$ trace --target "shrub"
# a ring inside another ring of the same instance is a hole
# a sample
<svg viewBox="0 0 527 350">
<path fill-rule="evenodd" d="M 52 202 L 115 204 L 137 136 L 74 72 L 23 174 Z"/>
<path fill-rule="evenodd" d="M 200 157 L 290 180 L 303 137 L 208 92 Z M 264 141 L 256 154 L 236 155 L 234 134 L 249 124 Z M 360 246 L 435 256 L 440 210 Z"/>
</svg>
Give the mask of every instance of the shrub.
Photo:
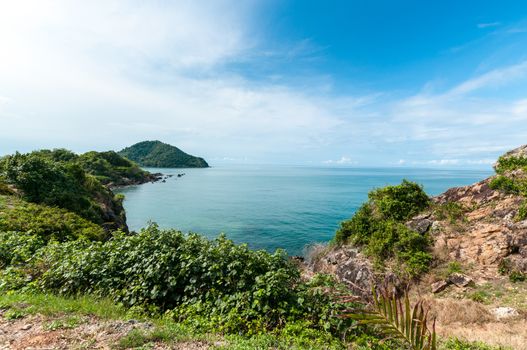
<svg viewBox="0 0 527 350">
<path fill-rule="evenodd" d="M 461 273 L 463 272 L 463 268 L 459 261 L 453 261 L 449 263 L 447 267 L 447 275 L 449 276 L 456 273 Z"/>
<path fill-rule="evenodd" d="M 453 224 L 460 220 L 464 218 L 465 209 L 460 203 L 454 202 L 449 202 L 439 205 L 435 208 L 434 213 L 440 221 L 441 220 L 448 219 L 452 225 Z"/>
<path fill-rule="evenodd" d="M 16 153 L 15 155 L 5 157 L 0 160 L 0 176 L 4 177 L 6 182 L 16 187 L 21 193 L 23 199 L 30 202 L 59 207 L 73 212 L 88 220 L 100 225 L 111 226 L 115 228 L 127 229 L 123 220 L 124 210 L 119 202 L 114 201 L 113 194 L 91 175 L 86 173 L 80 164 L 76 162 L 77 156 L 66 150 L 44 151 L 25 154 Z M 114 214 L 108 214 L 109 209 Z M 63 161 L 65 158 L 68 162 Z"/>
<path fill-rule="evenodd" d="M 5 181 L 0 178 L 0 195 L 13 195 L 14 193 L 12 189 L 5 183 Z"/>
<path fill-rule="evenodd" d="M 498 161 L 496 167 L 496 173 L 501 174 L 505 172 L 522 168 L 527 168 L 527 157 L 507 157 L 503 156 L 498 159 Z"/>
<path fill-rule="evenodd" d="M 45 245 L 45 241 L 41 236 L 28 232 L 0 232 L 0 268 L 5 268 L 6 266 L 24 263 L 28 262 L 38 250 Z"/>
<path fill-rule="evenodd" d="M 526 220 L 527 218 L 527 200 L 524 200 L 521 204 L 518 210 L 518 212 L 516 218 L 519 221 Z"/>
<path fill-rule="evenodd" d="M 366 203 L 360 207 L 350 220 L 342 221 L 340 229 L 336 233 L 336 242 L 345 242 L 351 237 L 353 243 L 360 245 L 367 244 L 373 232 L 375 232 L 378 221 L 373 215 L 372 204 Z"/>
<path fill-rule="evenodd" d="M 149 173 L 143 170 L 133 162 L 112 151 L 104 152 L 95 152 L 93 151 L 85 153 L 78 157 L 78 162 L 86 172 L 96 177 L 102 184 L 125 185 L 130 184 L 130 180 L 142 182 L 149 178 Z"/>
<path fill-rule="evenodd" d="M 513 270 L 515 271 L 510 272 L 509 276 L 509 280 L 514 283 L 518 282 L 522 282 L 527 280 L 527 274 L 523 273 L 519 271 Z"/>
<path fill-rule="evenodd" d="M 520 190 L 517 183 L 512 179 L 506 176 L 502 175 L 499 175 L 494 178 L 493 178 L 489 184 L 489 186 L 491 189 L 503 191 L 503 192 L 513 194 L 519 194 Z"/>
<path fill-rule="evenodd" d="M 301 282 L 299 269 L 279 250 L 273 254 L 263 251 L 252 251 L 245 245 L 237 245 L 223 236 L 211 241 L 196 234 L 185 235 L 175 230 L 160 230 L 156 225 L 152 225 L 131 236 L 118 232 L 107 242 L 94 242 L 79 240 L 62 243 L 52 243 L 39 250 L 25 269 L 26 275 L 33 276 L 32 286 L 42 290 L 67 295 L 90 293 L 108 297 L 128 307 L 139 307 L 154 313 L 167 312 L 177 320 L 207 329 L 211 329 L 252 334 L 279 327 L 292 320 L 308 321 L 312 328 L 324 331 L 335 330 L 343 331 L 349 322 L 334 317 L 340 304 L 334 301 L 328 293 L 332 286 L 326 278 L 316 278 L 309 283 Z M 3 286 L 14 286 L 19 289 L 24 278 L 18 270 L 17 278 L 6 279 Z"/>
<path fill-rule="evenodd" d="M 381 265 L 388 259 L 395 258 L 401 262 L 410 276 L 415 276 L 427 270 L 432 258 L 428 251 L 430 240 L 427 235 L 422 235 L 406 227 L 404 222 L 429 206 L 430 201 L 422 187 L 414 183 L 404 180 L 401 185 L 382 188 L 370 192 L 368 202 L 362 205 L 351 219 L 343 222 L 335 237 L 336 241 L 342 243 L 348 241 L 364 248 L 364 252 Z"/>
<path fill-rule="evenodd" d="M 37 236 L 45 242 L 52 240 L 62 241 L 73 240 L 81 237 L 93 240 L 102 240 L 107 237 L 107 233 L 99 226 L 73 213 L 66 210 L 32 203 L 28 203 L 8 196 L 10 205 L 0 206 L 3 213 L 0 217 L 0 231 L 14 231 L 18 232 L 22 235 L 27 232 L 33 235 Z"/>
<path fill-rule="evenodd" d="M 494 347 L 485 344 L 481 342 L 472 342 L 452 338 L 447 341 L 439 348 L 445 350 L 496 350 L 503 349 L 500 347 Z"/>
<path fill-rule="evenodd" d="M 404 180 L 401 184 L 396 186 L 389 186 L 371 191 L 368 195 L 369 200 L 375 204 L 375 208 L 380 212 L 383 218 L 388 219 L 393 219 L 397 221 L 403 221 L 408 219 L 428 207 L 430 200 L 426 193 L 423 190 L 422 186 L 410 181 Z"/>
</svg>

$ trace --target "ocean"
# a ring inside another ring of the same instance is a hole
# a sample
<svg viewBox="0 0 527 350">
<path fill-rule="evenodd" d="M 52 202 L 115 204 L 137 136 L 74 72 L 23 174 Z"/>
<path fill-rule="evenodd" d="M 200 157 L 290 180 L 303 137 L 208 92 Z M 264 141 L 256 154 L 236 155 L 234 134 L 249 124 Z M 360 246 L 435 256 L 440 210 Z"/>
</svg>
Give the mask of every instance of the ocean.
<svg viewBox="0 0 527 350">
<path fill-rule="evenodd" d="M 125 195 L 124 204 L 130 229 L 136 231 L 147 225 L 149 221 L 156 222 L 161 228 L 173 228 L 186 232 L 195 232 L 213 238 L 222 232 L 237 243 L 246 243 L 252 248 L 273 251 L 278 248 L 282 248 L 292 255 L 302 255 L 308 245 L 319 242 L 327 242 L 332 238 L 341 221 L 348 219 L 366 199 L 368 191 L 374 188 L 400 183 L 404 178 L 423 185 L 426 192 L 431 195 L 437 195 L 451 187 L 468 185 L 490 176 L 493 170 L 457 170 L 402 168 L 362 168 L 248 165 L 238 166 L 225 165 L 202 169 L 146 169 L 150 171 L 175 175 L 164 182 L 151 183 L 119 189 L 118 192 Z M 176 177 L 180 173 L 186 173 L 181 177 Z"/>
</svg>

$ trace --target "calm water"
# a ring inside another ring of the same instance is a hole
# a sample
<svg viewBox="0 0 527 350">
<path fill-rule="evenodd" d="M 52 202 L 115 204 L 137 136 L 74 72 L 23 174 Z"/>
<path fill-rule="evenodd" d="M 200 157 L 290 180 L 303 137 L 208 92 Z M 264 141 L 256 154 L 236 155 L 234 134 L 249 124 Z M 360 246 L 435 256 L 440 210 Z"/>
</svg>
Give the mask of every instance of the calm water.
<svg viewBox="0 0 527 350">
<path fill-rule="evenodd" d="M 130 228 L 135 231 L 146 225 L 149 220 L 157 222 L 160 226 L 201 233 L 209 237 L 214 237 L 223 232 L 234 241 L 248 243 L 250 247 L 269 249 L 284 248 L 291 254 L 302 254 L 303 248 L 310 243 L 327 241 L 332 238 L 341 221 L 350 217 L 366 198 L 369 190 L 376 187 L 399 183 L 404 178 L 423 184 L 427 194 L 436 195 L 451 187 L 471 184 L 490 175 L 492 170 L 456 170 L 389 168 L 340 168 L 261 166 L 218 166 L 205 169 L 148 169 L 166 174 L 187 173 L 182 178 L 172 177 L 164 183 L 147 184 L 125 188 L 119 191 L 127 196 L 124 203 Z"/>
</svg>

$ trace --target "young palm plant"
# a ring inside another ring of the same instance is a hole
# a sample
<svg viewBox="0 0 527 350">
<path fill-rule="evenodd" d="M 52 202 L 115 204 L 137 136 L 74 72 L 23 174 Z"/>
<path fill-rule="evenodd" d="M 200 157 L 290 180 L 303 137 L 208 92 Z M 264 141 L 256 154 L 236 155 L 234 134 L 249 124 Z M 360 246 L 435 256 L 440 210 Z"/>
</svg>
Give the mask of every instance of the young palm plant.
<svg viewBox="0 0 527 350">
<path fill-rule="evenodd" d="M 349 312 L 344 314 L 343 317 L 348 317 L 356 320 L 358 324 L 375 326 L 384 335 L 390 338 L 400 340 L 407 345 L 408 348 L 414 350 L 437 350 L 436 342 L 435 321 L 434 319 L 431 331 L 427 325 L 428 315 L 428 311 L 423 305 L 423 301 L 418 301 L 412 308 L 407 293 L 402 297 L 396 297 L 394 293 L 383 292 L 379 294 L 374 287 L 372 290 L 373 298 L 373 306 L 368 310 L 362 310 L 359 312 Z"/>
</svg>

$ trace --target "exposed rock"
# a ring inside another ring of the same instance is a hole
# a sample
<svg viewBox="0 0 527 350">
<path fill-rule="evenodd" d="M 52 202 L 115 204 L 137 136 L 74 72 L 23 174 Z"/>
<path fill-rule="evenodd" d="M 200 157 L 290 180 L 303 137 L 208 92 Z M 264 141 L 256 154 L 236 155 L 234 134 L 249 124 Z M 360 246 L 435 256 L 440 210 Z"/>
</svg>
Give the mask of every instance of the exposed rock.
<svg viewBox="0 0 527 350">
<path fill-rule="evenodd" d="M 454 284 L 459 287 L 466 287 L 474 283 L 472 279 L 469 277 L 463 274 L 458 273 L 454 273 L 449 276 L 448 280 L 449 282 Z"/>
<path fill-rule="evenodd" d="M 365 257 L 356 248 L 344 247 L 333 250 L 311 262 L 310 267 L 314 272 L 327 273 L 333 274 L 341 282 L 345 284 L 354 292 L 360 295 L 370 296 L 371 291 L 371 287 L 374 280 L 373 268 L 371 262 Z"/>
<path fill-rule="evenodd" d="M 442 291 L 448 287 L 450 283 L 449 281 L 442 280 L 437 282 L 436 282 L 431 285 L 431 289 L 432 293 L 438 293 Z"/>
<path fill-rule="evenodd" d="M 430 218 L 431 214 L 429 213 L 426 214 L 418 215 L 411 220 L 406 223 L 406 226 L 411 229 L 419 233 L 419 234 L 423 234 L 427 232 L 434 222 L 428 218 Z"/>
<path fill-rule="evenodd" d="M 26 331 L 32 328 L 32 324 L 26 324 L 22 326 L 21 325 L 20 330 Z"/>
<path fill-rule="evenodd" d="M 523 145 L 506 153 L 501 157 L 503 158 L 507 158 L 514 157 L 519 158 L 523 157 L 527 157 L 527 145 Z M 495 170 L 497 166 L 497 163 L 496 162 L 493 166 Z"/>
<path fill-rule="evenodd" d="M 428 234 L 433 240 L 432 255 L 440 262 L 457 261 L 464 265 L 470 266 L 473 271 L 484 271 L 485 278 L 498 277 L 498 265 L 505 259 L 509 260 L 511 269 L 520 272 L 527 273 L 527 220 L 517 221 L 520 206 L 526 199 L 521 195 L 492 189 L 489 184 L 497 177 L 493 176 L 472 185 L 452 188 L 437 196 L 432 198 L 433 204 L 429 210 L 414 217 L 406 222 L 407 227 L 421 234 Z M 377 284 L 391 274 L 385 272 L 383 276 L 376 275 L 367 259 L 356 249 L 348 247 L 340 247 L 323 254 L 313 266 L 315 271 L 331 273 L 357 291 L 369 290 L 372 283 Z M 461 274 L 454 274 L 446 281 L 440 281 L 430 286 L 436 294 L 451 283 L 461 287 L 468 287 L 478 276 L 469 277 Z M 527 172 L 523 167 L 499 174 L 514 180 L 527 180 Z M 527 157 L 527 144 L 507 153 L 502 157 Z"/>
<path fill-rule="evenodd" d="M 496 317 L 499 320 L 515 317 L 520 315 L 519 314 L 517 310 L 511 307 L 496 307 L 498 308 L 491 309 L 491 311 Z"/>
<path fill-rule="evenodd" d="M 475 263 L 481 266 L 497 266 L 502 259 L 513 256 L 514 263 L 520 271 L 527 271 L 527 256 L 523 256 L 519 253 L 527 251 L 527 224 L 523 222 L 516 222 L 515 218 L 519 207 L 523 200 L 522 196 L 507 194 L 493 190 L 488 186 L 490 178 L 469 186 L 453 188 L 432 199 L 438 204 L 456 203 L 464 208 L 463 219 L 453 222 L 449 219 L 437 220 L 432 223 L 430 231 L 434 239 L 434 251 L 439 252 L 445 252 L 450 258 L 466 263 Z"/>
<path fill-rule="evenodd" d="M 469 186 L 451 188 L 442 194 L 432 199 L 439 204 L 445 204 L 449 202 L 455 202 L 466 205 L 468 207 L 475 205 L 481 205 L 504 196 L 503 194 L 490 188 L 489 185 L 491 178 L 489 178 Z"/>
</svg>

